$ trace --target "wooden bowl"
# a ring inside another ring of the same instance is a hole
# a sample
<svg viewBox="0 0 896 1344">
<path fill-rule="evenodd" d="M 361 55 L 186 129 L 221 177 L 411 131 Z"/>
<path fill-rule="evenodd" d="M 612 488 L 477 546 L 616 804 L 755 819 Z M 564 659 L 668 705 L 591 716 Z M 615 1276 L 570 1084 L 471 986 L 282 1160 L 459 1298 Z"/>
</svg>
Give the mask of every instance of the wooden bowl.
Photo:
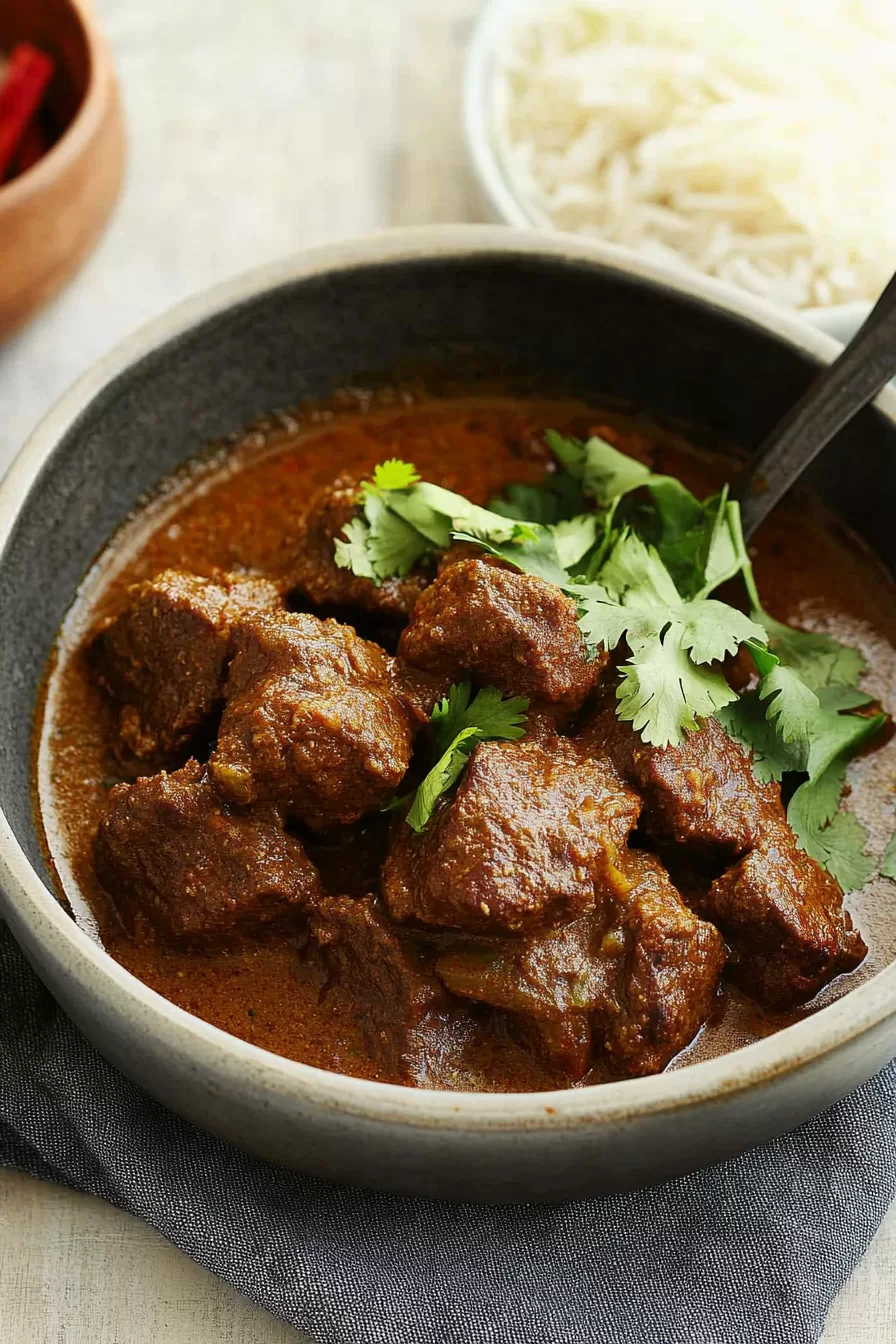
<svg viewBox="0 0 896 1344">
<path fill-rule="evenodd" d="M 73 275 L 94 247 L 120 190 L 124 155 L 124 137 L 118 94 L 108 50 L 86 0 L 0 0 L 0 50 L 9 50 L 17 41 L 28 40 L 47 51 L 58 64 L 48 95 L 49 106 L 62 133 L 51 149 L 31 168 L 0 188 L 0 341 L 21 325 Z"/>
</svg>

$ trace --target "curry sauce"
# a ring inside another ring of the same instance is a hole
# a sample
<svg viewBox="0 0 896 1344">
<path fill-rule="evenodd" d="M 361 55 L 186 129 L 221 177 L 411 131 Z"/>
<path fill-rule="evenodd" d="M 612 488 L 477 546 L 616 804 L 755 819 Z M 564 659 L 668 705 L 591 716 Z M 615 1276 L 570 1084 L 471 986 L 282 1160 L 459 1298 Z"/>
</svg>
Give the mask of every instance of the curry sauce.
<svg viewBox="0 0 896 1344">
<path fill-rule="evenodd" d="M 220 571 L 282 574 L 294 556 L 298 529 L 310 500 L 340 472 L 362 479 L 379 461 L 396 456 L 414 462 L 423 477 L 484 504 L 510 483 L 538 483 L 545 473 L 544 427 L 580 434 L 596 423 L 620 427 L 653 468 L 677 476 L 700 495 L 720 486 L 731 468 L 720 455 L 697 448 L 685 436 L 638 417 L 567 402 L 490 397 L 436 401 L 396 394 L 384 397 L 345 396 L 329 407 L 263 420 L 239 441 L 212 450 L 169 481 L 123 525 L 85 579 L 63 626 L 44 690 L 35 731 L 35 795 L 48 850 L 63 898 L 77 921 L 133 974 L 176 1004 L 238 1037 L 289 1058 L 363 1077 L 400 1081 L 370 1046 L 348 993 L 327 992 L 326 971 L 301 920 L 229 940 L 226 945 L 181 950 L 159 939 L 130 937 L 96 877 L 93 844 L 112 786 L 142 772 L 116 752 L 116 712 L 94 673 L 92 646 L 97 625 L 120 610 L 129 586 L 169 568 L 209 577 Z M 860 649 L 870 664 L 862 685 L 887 708 L 896 702 L 896 591 L 880 562 L 813 497 L 796 495 L 775 512 L 756 539 L 754 563 L 763 600 L 774 617 L 803 628 L 824 631 Z M 896 885 L 879 877 L 846 902 L 870 950 L 859 969 L 832 982 L 806 1008 L 769 1014 L 731 987 L 723 988 L 702 1031 L 671 1066 L 718 1054 L 778 1029 L 871 975 L 896 956 Z M 509 1027 L 501 1013 L 474 1004 L 444 1019 L 426 1085 L 471 1090 L 539 1090 L 559 1085 L 555 1076 Z M 388 843 L 389 816 L 373 815 L 354 827 L 301 837 L 327 894 L 357 898 L 376 890 Z M 889 740 L 852 764 L 850 807 L 870 831 L 872 848 L 882 849 L 892 828 L 896 743 Z M 391 645 L 396 631 L 365 612 L 357 615 L 358 634 Z M 610 1074 L 597 1063 L 581 1081 L 597 1082 Z M 197 740 L 189 751 L 203 760 L 211 743 Z"/>
</svg>

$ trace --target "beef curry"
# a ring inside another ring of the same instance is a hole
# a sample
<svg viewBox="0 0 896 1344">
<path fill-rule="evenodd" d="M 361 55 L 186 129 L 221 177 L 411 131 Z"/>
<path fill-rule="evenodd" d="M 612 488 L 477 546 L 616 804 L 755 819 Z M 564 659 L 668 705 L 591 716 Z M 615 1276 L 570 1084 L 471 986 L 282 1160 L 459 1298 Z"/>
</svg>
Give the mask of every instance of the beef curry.
<svg viewBox="0 0 896 1344">
<path fill-rule="evenodd" d="M 776 782 L 758 779 L 747 751 L 711 716 L 677 745 L 651 746 L 616 714 L 612 657 L 585 649 L 570 595 L 461 541 L 380 582 L 334 562 L 334 545 L 357 510 L 358 484 L 384 458 L 407 459 L 428 479 L 483 504 L 510 485 L 539 484 L 554 467 L 543 431 L 599 432 L 630 456 L 700 488 L 717 489 L 731 464 L 655 424 L 577 404 L 496 397 L 437 402 L 398 396 L 343 399 L 330 407 L 267 420 L 166 483 L 121 529 L 88 576 L 65 622 L 47 679 L 35 736 L 36 795 L 50 858 L 74 917 L 130 971 L 178 1005 L 235 1035 L 288 1057 L 348 1074 L 411 1085 L 472 1090 L 543 1090 L 646 1074 L 721 1052 L 785 1025 L 886 963 L 896 952 L 891 885 L 879 877 L 844 902 L 839 882 L 796 842 Z M 847 639 L 870 659 L 864 688 L 886 708 L 896 681 L 896 593 L 878 561 L 815 500 L 801 496 L 777 511 L 761 533 L 754 561 L 767 607 L 779 619 Z M 475 745 L 458 780 L 437 799 L 425 828 L 407 825 L 408 796 L 424 774 L 437 705 L 461 682 L 524 698 L 519 730 Z M 896 756 L 887 740 L 852 765 L 850 806 L 879 843 L 885 834 Z"/>
</svg>

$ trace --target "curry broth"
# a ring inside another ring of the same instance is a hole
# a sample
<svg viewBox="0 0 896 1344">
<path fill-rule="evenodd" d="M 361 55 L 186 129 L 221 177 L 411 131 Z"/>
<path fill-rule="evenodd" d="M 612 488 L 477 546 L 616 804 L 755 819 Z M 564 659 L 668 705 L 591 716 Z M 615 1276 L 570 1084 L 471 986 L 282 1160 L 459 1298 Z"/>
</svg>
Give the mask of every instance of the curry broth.
<svg viewBox="0 0 896 1344">
<path fill-rule="evenodd" d="M 342 470 L 361 477 L 390 455 L 413 461 L 423 476 L 483 503 L 510 482 L 538 482 L 546 467 L 538 432 L 548 426 L 575 433 L 601 422 L 640 432 L 652 467 L 680 477 L 700 495 L 718 487 L 726 476 L 723 458 L 696 449 L 679 435 L 636 417 L 568 402 L 491 397 L 438 402 L 396 395 L 374 398 L 345 396 L 329 408 L 265 420 L 236 443 L 212 452 L 170 480 L 122 527 L 88 574 L 63 626 L 39 708 L 35 733 L 35 801 L 59 887 L 77 921 L 127 969 L 171 1001 L 224 1030 L 285 1057 L 363 1077 L 380 1078 L 348 1003 L 337 993 L 321 998 L 321 973 L 313 958 L 302 957 L 302 935 L 269 934 L 218 952 L 180 952 L 127 940 L 92 870 L 91 845 L 109 787 L 124 776 L 111 748 L 114 714 L 90 672 L 86 646 L 97 620 L 117 609 L 128 585 L 170 566 L 209 575 L 215 568 L 276 572 L 287 564 L 297 521 L 314 493 Z M 876 558 L 813 498 L 799 496 L 777 510 L 759 534 L 754 565 L 765 604 L 777 619 L 823 631 L 860 648 L 870 664 L 863 686 L 888 708 L 896 703 L 896 589 Z M 451 1027 L 439 1050 L 438 1086 L 478 1090 L 530 1090 L 557 1085 L 485 1011 L 473 1010 Z M 828 1002 L 896 957 L 896 884 L 878 878 L 846 901 L 870 948 L 860 969 L 828 986 L 802 1014 Z M 720 1054 L 780 1028 L 801 1014 L 768 1015 L 728 988 L 707 1026 L 671 1066 Z M 882 849 L 891 828 L 896 775 L 896 741 L 890 740 L 852 765 L 850 806 L 870 830 L 872 849 Z M 309 848 L 329 890 L 351 894 L 373 889 L 384 840 L 383 826 L 375 820 L 345 846 Z"/>
</svg>

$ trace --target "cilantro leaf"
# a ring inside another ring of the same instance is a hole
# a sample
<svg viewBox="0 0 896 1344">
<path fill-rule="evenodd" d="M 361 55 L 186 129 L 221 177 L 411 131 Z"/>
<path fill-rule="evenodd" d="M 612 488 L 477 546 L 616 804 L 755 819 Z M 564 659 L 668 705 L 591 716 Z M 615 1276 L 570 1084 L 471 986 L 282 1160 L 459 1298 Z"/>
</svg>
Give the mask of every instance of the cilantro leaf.
<svg viewBox="0 0 896 1344">
<path fill-rule="evenodd" d="M 525 715 L 530 703 L 526 697 L 504 697 L 496 687 L 483 687 L 471 698 L 471 684 L 467 681 L 451 686 L 447 696 L 435 707 L 431 716 L 435 749 L 438 759 L 418 787 L 405 821 L 418 833 L 424 830 L 439 800 L 458 780 L 477 745 L 485 740 L 516 740 L 525 735 Z"/>
<path fill-rule="evenodd" d="M 681 742 L 686 732 L 697 729 L 699 718 L 708 717 L 738 697 L 721 675 L 692 662 L 682 644 L 683 626 L 673 622 L 660 639 L 645 640 L 633 649 L 631 660 L 621 667 L 622 681 L 617 691 L 619 718 L 630 722 L 646 742 L 661 747 Z"/>
<path fill-rule="evenodd" d="M 471 700 L 472 692 L 469 681 L 460 681 L 451 687 L 445 699 L 434 708 L 430 721 L 434 726 L 437 750 L 443 751 L 454 737 L 465 728 L 476 727 L 487 738 L 522 738 L 525 731 L 525 713 L 530 705 L 524 695 L 505 696 L 493 685 L 485 685 Z"/>
<path fill-rule="evenodd" d="M 822 709 L 837 712 L 866 706 L 874 703 L 874 698 L 853 686 L 834 684 L 826 684 L 816 688 L 815 691 Z"/>
<path fill-rule="evenodd" d="M 794 793 L 788 806 L 787 817 L 801 847 L 834 875 L 846 891 L 862 887 L 874 870 L 876 863 L 865 854 L 868 833 L 852 813 L 838 811 L 845 782 L 848 762 L 877 734 L 885 721 L 886 715 L 866 717 L 820 711 L 813 726 L 806 767 L 809 777 Z"/>
<path fill-rule="evenodd" d="M 598 435 L 591 436 L 586 442 L 548 430 L 546 440 L 554 455 L 570 475 L 580 482 L 583 493 L 593 499 L 600 508 L 607 508 L 617 499 L 651 482 L 667 481 L 674 491 L 687 493 L 684 486 L 673 478 L 658 476 L 646 465 L 616 448 Z"/>
<path fill-rule="evenodd" d="M 876 864 L 866 853 L 867 832 L 853 813 L 838 810 L 845 777 L 846 759 L 833 762 L 817 779 L 806 781 L 796 790 L 788 807 L 788 820 L 801 847 L 835 877 L 845 891 L 858 890 L 866 883 L 874 871 Z"/>
<path fill-rule="evenodd" d="M 876 863 L 865 851 L 867 843 L 867 832 L 852 812 L 838 812 L 827 826 L 802 828 L 788 811 L 788 817 L 801 847 L 834 876 L 845 892 L 860 890 L 874 873 Z"/>
<path fill-rule="evenodd" d="M 373 479 L 374 486 L 380 491 L 399 490 L 406 489 L 419 482 L 421 478 L 414 465 L 393 457 L 381 463 L 374 468 Z"/>
<path fill-rule="evenodd" d="M 600 584 L 620 601 L 643 607 L 679 606 L 681 599 L 675 584 L 654 547 L 646 545 L 631 529 L 625 529 L 620 534 L 599 576 Z"/>
<path fill-rule="evenodd" d="M 866 661 L 859 651 L 841 643 L 825 633 L 797 630 L 774 619 L 763 608 L 756 584 L 752 565 L 743 535 L 738 504 L 732 501 L 728 505 L 728 520 L 729 530 L 752 607 L 751 615 L 767 632 L 767 645 L 782 664 L 797 674 L 806 685 L 816 692 L 823 686 L 855 686 L 866 666 Z"/>
<path fill-rule="evenodd" d="M 766 703 L 766 713 L 769 720 L 776 728 L 784 742 L 804 745 L 807 749 L 821 713 L 821 708 L 817 695 L 790 669 L 776 663 L 761 680 L 758 693 L 761 700 Z"/>
<path fill-rule="evenodd" d="M 594 513 L 579 515 L 570 519 L 558 522 L 552 529 L 558 561 L 562 568 L 570 572 L 583 559 L 596 543 L 598 538 L 598 518 Z"/>
<path fill-rule="evenodd" d="M 469 681 L 453 684 L 447 695 L 433 710 L 431 717 L 437 751 L 444 752 L 454 737 L 468 727 L 476 727 L 485 738 L 518 738 L 524 734 L 524 722 L 529 703 L 525 697 L 504 697 L 496 687 L 483 687 L 471 700 L 472 688 Z"/>
<path fill-rule="evenodd" d="M 683 602 L 669 573 L 656 550 L 647 546 L 634 533 L 626 532 L 621 535 L 600 573 L 600 583 L 589 585 L 568 584 L 567 588 L 580 602 L 580 624 L 587 643 L 613 649 L 624 633 L 639 641 L 659 636 L 668 624 L 675 623 L 680 627 L 680 643 L 696 663 L 719 661 L 736 650 L 742 642 L 764 638 L 763 629 L 737 609 L 711 599 Z"/>
<path fill-rule="evenodd" d="M 892 879 L 896 879 L 896 832 L 891 837 L 884 852 L 880 865 L 880 871 L 881 875 Z"/>
<path fill-rule="evenodd" d="M 583 480 L 585 465 L 585 442 L 575 437 L 562 435 L 551 428 L 545 431 L 545 440 L 557 460 L 570 476 L 580 482 Z"/>
<path fill-rule="evenodd" d="M 338 567 L 349 569 L 358 576 L 372 579 L 376 578 L 368 550 L 369 528 L 362 519 L 355 517 L 343 527 L 341 537 L 335 539 L 335 562 Z"/>
<path fill-rule="evenodd" d="M 376 494 L 368 493 L 364 503 L 364 511 L 368 526 L 366 553 L 375 580 L 405 576 L 429 548 L 425 538 L 399 516 L 392 512 L 384 500 Z"/>
<path fill-rule="evenodd" d="M 806 767 L 811 779 L 818 779 L 839 757 L 847 761 L 862 751 L 879 732 L 886 722 L 886 714 L 867 716 L 822 712 L 814 725 Z"/>
<path fill-rule="evenodd" d="M 514 529 L 514 521 L 474 504 L 458 494 L 428 482 L 421 482 L 405 494 L 389 498 L 389 506 L 431 541 L 436 547 L 445 548 L 449 543 L 452 531 L 464 528 L 472 530 L 489 540 L 499 542 L 509 539 Z"/>
<path fill-rule="evenodd" d="M 564 586 L 568 581 L 568 575 L 560 563 L 553 532 L 549 529 L 528 524 L 516 523 L 506 541 L 489 540 L 486 535 L 477 531 L 458 531 L 453 533 L 454 540 L 478 545 L 488 553 L 506 561 L 524 572 L 543 579 L 558 586 Z"/>
<path fill-rule="evenodd" d="M 805 755 L 792 745 L 785 744 L 766 716 L 766 710 L 757 691 L 753 690 L 740 695 L 738 699 L 717 711 L 717 717 L 729 735 L 752 752 L 752 765 L 754 773 L 760 782 L 780 781 L 785 773 L 799 771 L 805 769 Z"/>
<path fill-rule="evenodd" d="M 440 755 L 447 749 L 451 742 L 464 728 L 472 725 L 467 713 L 472 695 L 472 685 L 469 679 L 451 686 L 446 697 L 435 705 L 430 716 L 436 752 Z"/>
<path fill-rule="evenodd" d="M 696 663 L 702 664 L 719 661 L 736 652 L 741 643 L 764 638 L 764 629 L 737 609 L 712 599 L 693 600 L 682 605 L 676 615 L 683 628 L 682 644 Z"/>
<path fill-rule="evenodd" d="M 439 798 L 445 794 L 460 777 L 474 748 L 482 739 L 477 728 L 470 726 L 458 734 L 418 787 L 412 805 L 406 816 L 407 824 L 419 834 L 423 831 L 432 815 Z"/>
<path fill-rule="evenodd" d="M 653 474 L 649 467 L 615 448 L 600 436 L 593 436 L 585 443 L 582 467 L 582 488 L 584 493 L 595 500 L 599 507 L 608 507 L 613 500 L 646 484 Z"/>
<path fill-rule="evenodd" d="M 510 484 L 502 495 L 489 501 L 489 510 L 505 517 L 550 525 L 575 517 L 586 510 L 586 502 L 576 479 L 564 469 L 546 476 L 542 484 Z"/>
<path fill-rule="evenodd" d="M 579 615 L 578 623 L 587 647 L 594 650 L 601 649 L 612 651 L 630 630 L 644 638 L 659 634 L 655 621 L 642 621 L 636 608 L 623 605 L 600 584 L 568 585 L 568 592 L 578 599 Z"/>
<path fill-rule="evenodd" d="M 779 658 L 782 664 L 792 669 L 813 690 L 829 685 L 854 686 L 865 669 L 866 661 L 858 650 L 842 644 L 827 634 L 794 629 L 777 621 L 760 609 L 752 614 L 767 630 L 769 647 Z"/>
<path fill-rule="evenodd" d="M 743 537 L 739 503 L 728 499 L 727 485 L 715 501 L 708 501 L 705 507 L 709 510 L 714 507 L 715 513 L 711 528 L 704 534 L 707 541 L 705 558 L 701 557 L 702 585 L 699 595 L 704 596 L 743 571 L 745 565 L 751 565 Z M 759 625 L 764 623 L 754 612 L 752 617 Z"/>
</svg>

